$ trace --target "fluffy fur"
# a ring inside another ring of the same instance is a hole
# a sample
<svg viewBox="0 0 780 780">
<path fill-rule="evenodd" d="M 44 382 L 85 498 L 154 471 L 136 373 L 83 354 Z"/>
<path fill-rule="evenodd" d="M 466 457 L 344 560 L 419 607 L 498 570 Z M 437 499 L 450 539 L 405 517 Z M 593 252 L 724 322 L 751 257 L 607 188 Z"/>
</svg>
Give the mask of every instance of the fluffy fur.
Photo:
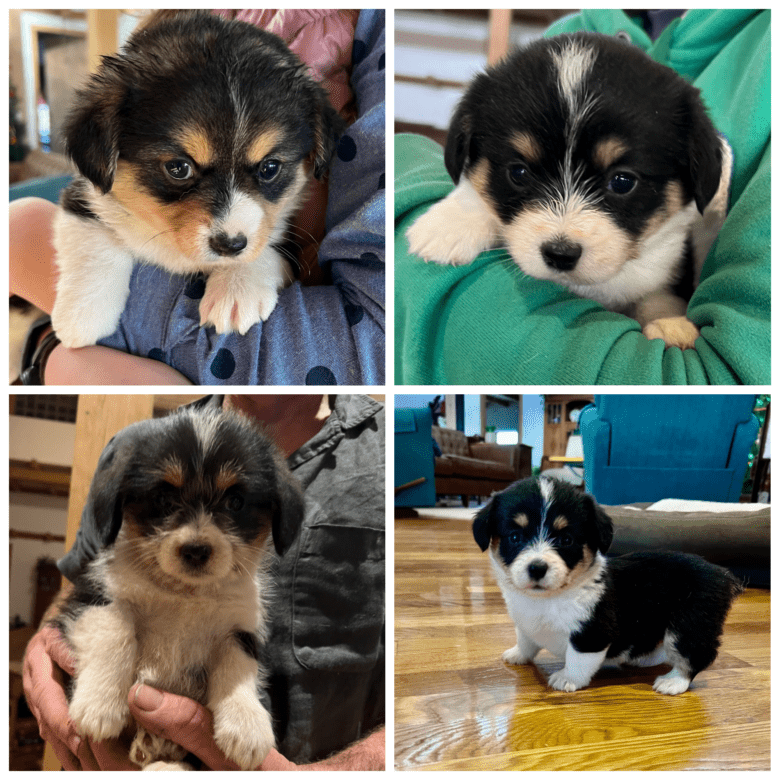
<svg viewBox="0 0 780 780">
<path fill-rule="evenodd" d="M 68 712 L 78 732 L 97 741 L 128 734 L 130 759 L 145 769 L 190 769 L 184 749 L 150 733 L 131 722 L 127 698 L 131 687 L 139 682 L 197 700 L 213 713 L 215 742 L 242 770 L 256 768 L 275 744 L 271 719 L 258 697 L 264 679 L 258 651 L 265 634 L 271 539 L 279 553 L 288 548 L 303 515 L 300 489 L 273 445 L 242 417 L 216 409 L 187 409 L 165 419 L 137 424 L 121 432 L 105 449 L 93 482 L 82 522 L 94 522 L 103 534 L 103 547 L 82 576 L 55 623 L 75 657 L 76 670 Z"/>
<path fill-rule="evenodd" d="M 670 552 L 636 553 L 609 559 L 605 557 L 614 533 L 611 520 L 593 498 L 564 483 L 543 477 L 519 481 L 497 495 L 475 516 L 473 534 L 482 551 L 489 550 L 491 564 L 516 630 L 516 645 L 502 654 L 508 664 L 529 664 L 542 647 L 566 661 L 563 668 L 549 676 L 550 687 L 570 693 L 586 686 L 605 660 L 643 666 L 671 663 L 671 671 L 655 679 L 654 690 L 668 695 L 685 692 L 695 676 L 715 660 L 724 622 L 733 599 L 743 588 L 730 572 L 697 556 Z"/>
<path fill-rule="evenodd" d="M 323 90 L 309 75 L 305 66 L 277 36 L 242 22 L 225 20 L 204 12 L 184 12 L 150 23 L 134 34 L 120 54 L 106 58 L 81 93 L 65 128 L 68 151 L 81 173 L 64 192 L 54 230 L 59 276 L 52 323 L 63 344 L 72 348 L 91 344 L 115 331 L 127 298 L 134 261 L 153 263 L 177 274 L 205 273 L 209 276 L 200 306 L 201 325 L 213 325 L 218 333 L 246 330 L 272 313 L 281 288 L 291 281 L 289 268 L 278 248 L 311 174 L 320 179 L 327 170 L 342 123 Z"/>
<path fill-rule="evenodd" d="M 699 330 L 684 316 L 704 260 L 725 215 L 731 164 L 731 150 L 718 136 L 696 90 L 672 70 L 657 63 L 636 47 L 599 34 L 581 33 L 542 40 L 520 49 L 475 79 L 458 106 L 451 123 L 445 151 L 446 167 L 457 187 L 407 230 L 411 251 L 428 261 L 454 265 L 470 263 L 480 252 L 502 242 L 524 274 L 564 285 L 576 294 L 638 319 L 647 338 L 662 338 L 667 345 L 692 348 Z"/>
</svg>

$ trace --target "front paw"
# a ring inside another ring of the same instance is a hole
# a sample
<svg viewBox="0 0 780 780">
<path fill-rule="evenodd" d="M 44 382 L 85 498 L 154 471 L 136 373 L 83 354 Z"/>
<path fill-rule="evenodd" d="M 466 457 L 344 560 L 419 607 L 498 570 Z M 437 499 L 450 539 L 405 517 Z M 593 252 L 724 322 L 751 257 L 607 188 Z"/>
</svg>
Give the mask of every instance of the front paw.
<svg viewBox="0 0 780 780">
<path fill-rule="evenodd" d="M 695 342 L 700 333 L 696 325 L 684 316 L 677 316 L 656 319 L 645 325 L 642 332 L 649 339 L 662 339 L 667 346 L 678 346 L 681 350 L 694 348 Z"/>
<path fill-rule="evenodd" d="M 68 302 L 64 297 L 58 296 L 52 311 L 51 319 L 53 329 L 62 344 L 68 348 L 78 348 L 96 344 L 98 340 L 112 334 L 117 328 L 125 301 L 121 300 L 121 305 L 113 305 L 108 301 L 103 301 L 103 305 L 95 306 L 88 311 L 84 310 L 82 306 L 72 301 Z"/>
<path fill-rule="evenodd" d="M 214 713 L 214 740 L 226 757 L 234 762 L 243 770 L 256 769 L 266 757 L 275 744 L 273 730 L 269 714 L 257 700 L 246 698 L 242 700 L 226 700 Z"/>
<path fill-rule="evenodd" d="M 532 657 L 521 651 L 518 645 L 517 645 L 505 651 L 502 655 L 502 660 L 511 665 L 523 665 L 529 663 L 532 659 Z"/>
<path fill-rule="evenodd" d="M 551 674 L 548 682 L 549 686 L 556 690 L 567 692 L 573 692 L 585 687 L 588 683 L 574 680 L 570 677 L 565 668 Z"/>
<path fill-rule="evenodd" d="M 259 284 L 250 277 L 246 278 L 241 274 L 232 274 L 225 272 L 216 272 L 209 276 L 204 294 L 199 307 L 201 326 L 213 325 L 218 333 L 227 333 L 236 331 L 243 335 L 255 324 L 268 318 L 278 302 L 278 288 L 273 284 Z"/>
<path fill-rule="evenodd" d="M 73 698 L 69 706 L 69 716 L 79 734 L 97 741 L 118 737 L 130 722 L 130 712 L 125 693 L 100 691 L 96 693 L 80 691 L 77 683 Z"/>
<path fill-rule="evenodd" d="M 471 263 L 479 254 L 492 246 L 494 242 L 493 236 L 486 236 L 484 229 L 474 229 L 473 221 L 465 223 L 452 220 L 446 200 L 432 207 L 430 211 L 418 219 L 407 231 L 410 251 L 426 261 L 455 266 Z"/>
</svg>

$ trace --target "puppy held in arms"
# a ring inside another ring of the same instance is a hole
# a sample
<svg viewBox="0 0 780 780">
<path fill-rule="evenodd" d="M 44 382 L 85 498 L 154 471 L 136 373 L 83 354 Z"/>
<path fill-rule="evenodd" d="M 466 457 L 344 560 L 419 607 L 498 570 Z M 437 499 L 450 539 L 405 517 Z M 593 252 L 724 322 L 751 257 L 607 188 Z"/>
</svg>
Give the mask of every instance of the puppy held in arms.
<svg viewBox="0 0 780 780">
<path fill-rule="evenodd" d="M 265 677 L 259 654 L 266 631 L 273 550 L 282 555 L 292 542 L 303 518 L 303 500 L 300 488 L 273 444 L 242 416 L 206 407 L 184 409 L 166 418 L 137 423 L 119 432 L 103 450 L 82 517 L 82 534 L 87 527 L 101 541 L 95 559 L 79 575 L 61 613 L 53 621 L 74 656 L 75 675 L 69 690 L 69 715 L 78 733 L 95 741 L 121 737 L 132 761 L 145 769 L 192 769 L 194 765 L 183 747 L 143 729 L 131 720 L 127 694 L 139 682 L 198 701 L 212 712 L 215 743 L 243 771 L 258 767 L 275 743 L 271 717 L 259 699 Z"/>
<path fill-rule="evenodd" d="M 454 112 L 445 149 L 445 166 L 457 186 L 407 230 L 411 252 L 430 262 L 456 265 L 470 263 L 481 251 L 503 244 L 524 274 L 563 285 L 576 294 L 638 320 L 647 339 L 662 338 L 668 347 L 692 348 L 700 330 L 686 317 L 687 304 L 698 282 L 705 258 L 725 218 L 732 157 L 728 144 L 718 136 L 696 89 L 671 69 L 657 63 L 635 46 L 593 32 L 544 39 L 521 49 L 476 77 Z"/>
<path fill-rule="evenodd" d="M 119 55 L 106 57 L 79 96 L 64 128 L 68 151 L 80 172 L 64 192 L 53 232 L 59 276 L 52 320 L 54 329 L 65 347 L 92 345 L 115 331 L 126 302 L 134 262 L 152 263 L 176 274 L 206 273 L 206 289 L 199 306 L 201 326 L 214 326 L 217 333 L 245 332 L 270 316 L 281 289 L 292 281 L 292 270 L 277 248 L 312 176 L 322 179 L 328 168 L 343 123 L 322 88 L 311 78 L 305 65 L 275 35 L 239 21 L 228 21 L 205 12 L 185 11 L 168 18 L 154 19 L 133 34 Z"/>
<path fill-rule="evenodd" d="M 639 552 L 611 558 L 605 556 L 613 537 L 613 522 L 592 497 L 563 482 L 542 476 L 518 482 L 496 495 L 473 519 L 473 536 L 482 551 L 489 550 L 490 562 L 515 628 L 516 644 L 502 654 L 504 662 L 515 665 L 529 664 L 542 648 L 565 661 L 564 666 L 549 677 L 550 688 L 571 693 L 587 686 L 605 661 L 647 667 L 667 663 L 673 668 L 657 677 L 653 687 L 657 692 L 672 695 L 686 692 L 694 677 L 716 660 L 722 629 L 733 599 L 743 591 L 743 585 L 726 569 L 710 563 L 697 556 L 675 552 Z"/>
</svg>

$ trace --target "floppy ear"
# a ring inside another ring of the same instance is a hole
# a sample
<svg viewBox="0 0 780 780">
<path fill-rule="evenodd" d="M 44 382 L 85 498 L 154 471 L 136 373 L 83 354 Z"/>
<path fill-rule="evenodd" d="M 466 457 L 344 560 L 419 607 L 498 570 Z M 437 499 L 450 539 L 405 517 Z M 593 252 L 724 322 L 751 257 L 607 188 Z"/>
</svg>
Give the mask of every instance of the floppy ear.
<svg viewBox="0 0 780 780">
<path fill-rule="evenodd" d="M 606 553 L 611 544 L 613 537 L 613 524 L 611 519 L 591 495 L 585 493 L 584 498 L 587 503 L 589 515 L 593 521 L 595 530 L 595 540 L 597 549 L 602 553 Z"/>
<path fill-rule="evenodd" d="M 99 548 L 107 547 L 113 544 L 121 527 L 123 510 L 121 496 L 122 485 L 130 457 L 129 449 L 126 445 L 128 433 L 121 431 L 111 439 L 102 452 L 95 472 L 93 476 L 86 502 L 82 512 L 81 526 L 84 530 L 86 538 L 99 540 Z"/>
<path fill-rule="evenodd" d="M 483 552 L 488 548 L 495 529 L 494 506 L 494 499 L 491 499 L 476 515 L 474 519 L 472 529 L 475 540 Z"/>
<path fill-rule="evenodd" d="M 314 175 L 316 179 L 321 179 L 329 168 L 340 138 L 345 129 L 345 122 L 331 104 L 326 94 L 323 92 L 318 98 L 317 114 L 314 132 L 315 139 L 314 158 Z"/>
<path fill-rule="evenodd" d="M 119 112 L 127 91 L 124 78 L 122 61 L 115 57 L 104 57 L 98 72 L 91 77 L 85 88 L 78 93 L 78 103 L 64 123 L 64 132 L 68 153 L 77 166 L 81 174 L 106 194 L 111 188 L 115 177 L 119 151 Z"/>
<path fill-rule="evenodd" d="M 277 468 L 277 500 L 274 510 L 272 522 L 272 533 L 275 550 L 281 556 L 290 548 L 302 524 L 304 515 L 304 500 L 302 488 L 285 463 L 282 456 L 279 454 L 275 456 Z"/>
<path fill-rule="evenodd" d="M 688 133 L 689 159 L 689 167 L 695 202 L 699 212 L 703 213 L 717 191 L 721 180 L 723 162 L 722 145 L 719 137 L 701 102 L 697 97 L 690 107 L 690 121 Z"/>
<path fill-rule="evenodd" d="M 445 148 L 444 159 L 446 168 L 454 183 L 458 184 L 462 172 L 468 156 L 471 143 L 471 115 L 462 100 L 457 108 L 450 125 Z"/>
</svg>

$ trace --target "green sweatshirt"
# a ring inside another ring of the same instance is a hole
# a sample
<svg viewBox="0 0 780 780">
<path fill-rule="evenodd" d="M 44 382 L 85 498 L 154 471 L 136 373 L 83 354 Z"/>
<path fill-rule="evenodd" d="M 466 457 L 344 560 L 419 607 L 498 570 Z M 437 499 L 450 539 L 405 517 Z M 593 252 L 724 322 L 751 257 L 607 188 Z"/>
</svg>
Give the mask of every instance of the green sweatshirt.
<svg viewBox="0 0 780 780">
<path fill-rule="evenodd" d="M 450 267 L 424 262 L 409 253 L 405 232 L 418 217 L 455 187 L 443 165 L 443 150 L 432 141 L 416 135 L 398 135 L 395 140 L 395 376 L 397 384 L 601 384 L 624 385 L 661 384 L 770 384 L 770 11 L 692 10 L 670 24 L 655 44 L 622 10 L 589 11 L 561 20 L 547 34 L 585 30 L 611 34 L 622 31 L 658 61 L 675 69 L 700 89 L 714 123 L 735 151 L 729 215 L 707 258 L 698 287 L 688 307 L 688 317 L 702 330 L 695 349 L 682 351 L 644 337 L 636 320 L 608 311 L 595 302 L 575 297 L 563 287 L 523 275 L 502 248 L 485 252 L 468 266 Z"/>
</svg>

